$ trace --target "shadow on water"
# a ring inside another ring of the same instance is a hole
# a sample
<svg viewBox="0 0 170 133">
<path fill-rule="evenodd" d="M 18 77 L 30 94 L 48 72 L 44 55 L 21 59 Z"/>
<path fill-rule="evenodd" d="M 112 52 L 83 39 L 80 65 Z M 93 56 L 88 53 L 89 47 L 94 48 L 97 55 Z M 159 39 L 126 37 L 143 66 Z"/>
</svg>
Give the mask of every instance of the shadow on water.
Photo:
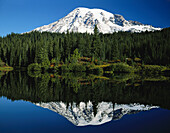
<svg viewBox="0 0 170 133">
<path fill-rule="evenodd" d="M 96 105 L 102 101 L 115 103 L 120 104 L 125 104 L 138 103 L 146 105 L 160 106 L 161 108 L 170 109 L 170 103 L 169 105 L 170 97 L 169 98 L 170 90 L 170 81 L 168 77 L 161 76 L 153 77 L 143 77 L 139 75 L 114 75 L 108 78 L 108 77 L 92 75 L 88 75 L 85 73 L 73 74 L 75 73 L 68 73 L 61 75 L 49 74 L 29 75 L 25 72 L 18 71 L 14 71 L 2 76 L 0 80 L 0 96 L 4 96 L 12 100 L 18 100 L 22 99 L 26 101 L 30 101 L 34 103 L 47 102 L 57 102 L 61 101 L 65 103 L 78 103 L 83 102 L 88 103 L 86 102 L 92 101 L 93 105 Z"/>
</svg>

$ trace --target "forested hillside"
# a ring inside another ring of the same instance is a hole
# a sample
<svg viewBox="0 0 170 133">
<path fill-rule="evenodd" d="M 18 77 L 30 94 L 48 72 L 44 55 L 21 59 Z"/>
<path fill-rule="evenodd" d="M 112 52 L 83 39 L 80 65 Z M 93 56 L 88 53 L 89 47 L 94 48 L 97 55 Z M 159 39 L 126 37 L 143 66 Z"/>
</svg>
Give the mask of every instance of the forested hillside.
<svg viewBox="0 0 170 133">
<path fill-rule="evenodd" d="M 82 57 L 83 56 L 88 57 L 93 57 L 96 59 L 105 61 L 119 59 L 123 62 L 125 58 L 134 58 L 136 57 L 141 58 L 144 63 L 147 64 L 170 65 L 170 28 L 164 29 L 161 31 L 150 32 L 140 33 L 136 33 L 122 32 L 110 34 L 99 34 L 95 27 L 95 35 L 76 33 L 69 33 L 65 34 L 44 32 L 42 33 L 38 32 L 34 32 L 22 34 L 15 34 L 13 33 L 4 37 L 0 37 L 0 58 L 10 66 L 27 66 L 32 63 L 39 61 L 39 56 L 43 56 L 45 58 L 50 60 L 53 58 L 57 60 L 57 62 L 67 62 L 70 58 L 74 51 L 77 47 Z"/>
</svg>

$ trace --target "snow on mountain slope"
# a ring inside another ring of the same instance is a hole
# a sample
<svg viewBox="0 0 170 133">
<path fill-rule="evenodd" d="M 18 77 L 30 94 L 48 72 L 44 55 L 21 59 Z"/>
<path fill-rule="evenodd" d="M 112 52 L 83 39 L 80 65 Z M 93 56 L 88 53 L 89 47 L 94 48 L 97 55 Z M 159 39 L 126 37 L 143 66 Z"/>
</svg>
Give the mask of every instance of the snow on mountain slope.
<svg viewBox="0 0 170 133">
<path fill-rule="evenodd" d="M 70 32 L 74 32 L 85 33 L 85 32 L 89 33 L 93 33 L 94 27 L 96 24 L 100 33 L 111 33 L 121 31 L 135 32 L 150 31 L 161 30 L 161 28 L 155 28 L 150 25 L 145 25 L 140 23 L 136 21 L 129 21 L 125 20 L 123 16 L 117 14 L 113 14 L 108 12 L 101 9 L 96 9 L 80 8 L 76 8 L 76 9 L 69 13 L 68 15 L 61 19 L 55 22 L 48 25 L 45 25 L 41 27 L 35 29 L 32 31 L 38 31 L 43 32 L 47 31 L 48 32 L 58 32 L 60 33 L 67 32 L 67 30 Z"/>
<path fill-rule="evenodd" d="M 55 112 L 63 116 L 75 125 L 78 126 L 98 125 L 99 125 L 103 124 L 112 120 L 118 120 L 122 117 L 127 114 L 133 114 L 138 112 L 143 111 L 149 110 L 153 108 L 158 108 L 157 106 L 153 106 L 136 104 L 115 104 L 115 105 L 111 102 L 104 102 L 98 103 L 97 108 L 96 106 L 96 111 L 93 109 L 95 108 L 92 103 L 92 102 L 89 101 L 88 103 L 80 102 L 80 104 L 73 103 L 68 105 L 62 102 L 58 102 L 40 103 L 35 103 L 36 105 L 41 107 L 46 108 Z"/>
</svg>

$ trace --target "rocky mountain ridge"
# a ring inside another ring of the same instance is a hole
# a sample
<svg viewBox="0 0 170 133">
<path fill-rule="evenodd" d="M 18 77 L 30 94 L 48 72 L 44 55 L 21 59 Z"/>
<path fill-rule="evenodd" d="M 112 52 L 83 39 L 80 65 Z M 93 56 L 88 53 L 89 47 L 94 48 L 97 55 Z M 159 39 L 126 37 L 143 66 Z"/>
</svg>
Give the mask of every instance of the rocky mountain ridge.
<svg viewBox="0 0 170 133">
<path fill-rule="evenodd" d="M 93 31 L 96 24 L 100 32 L 103 33 L 112 33 L 121 31 L 132 32 L 141 32 L 150 31 L 161 30 L 161 28 L 156 28 L 150 25 L 145 25 L 139 22 L 130 20 L 130 21 L 125 20 L 125 19 L 122 15 L 114 14 L 111 13 L 101 9 L 97 9 L 81 8 L 77 8 L 71 12 L 66 16 L 55 22 L 48 25 L 45 25 L 37 28 L 32 31 L 49 32 L 57 32 L 61 33 L 69 31 L 70 32 L 74 32 L 85 33 L 85 32 L 89 33 L 93 33 Z"/>
</svg>

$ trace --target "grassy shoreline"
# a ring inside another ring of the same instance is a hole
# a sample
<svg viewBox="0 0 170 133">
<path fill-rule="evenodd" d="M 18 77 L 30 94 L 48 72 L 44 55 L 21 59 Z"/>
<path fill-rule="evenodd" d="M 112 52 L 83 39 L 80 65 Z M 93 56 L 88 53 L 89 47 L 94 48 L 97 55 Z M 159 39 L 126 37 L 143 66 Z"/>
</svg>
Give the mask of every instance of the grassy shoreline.
<svg viewBox="0 0 170 133">
<path fill-rule="evenodd" d="M 12 71 L 13 69 L 13 67 L 5 66 L 7 67 L 0 67 L 0 71 Z"/>
</svg>

